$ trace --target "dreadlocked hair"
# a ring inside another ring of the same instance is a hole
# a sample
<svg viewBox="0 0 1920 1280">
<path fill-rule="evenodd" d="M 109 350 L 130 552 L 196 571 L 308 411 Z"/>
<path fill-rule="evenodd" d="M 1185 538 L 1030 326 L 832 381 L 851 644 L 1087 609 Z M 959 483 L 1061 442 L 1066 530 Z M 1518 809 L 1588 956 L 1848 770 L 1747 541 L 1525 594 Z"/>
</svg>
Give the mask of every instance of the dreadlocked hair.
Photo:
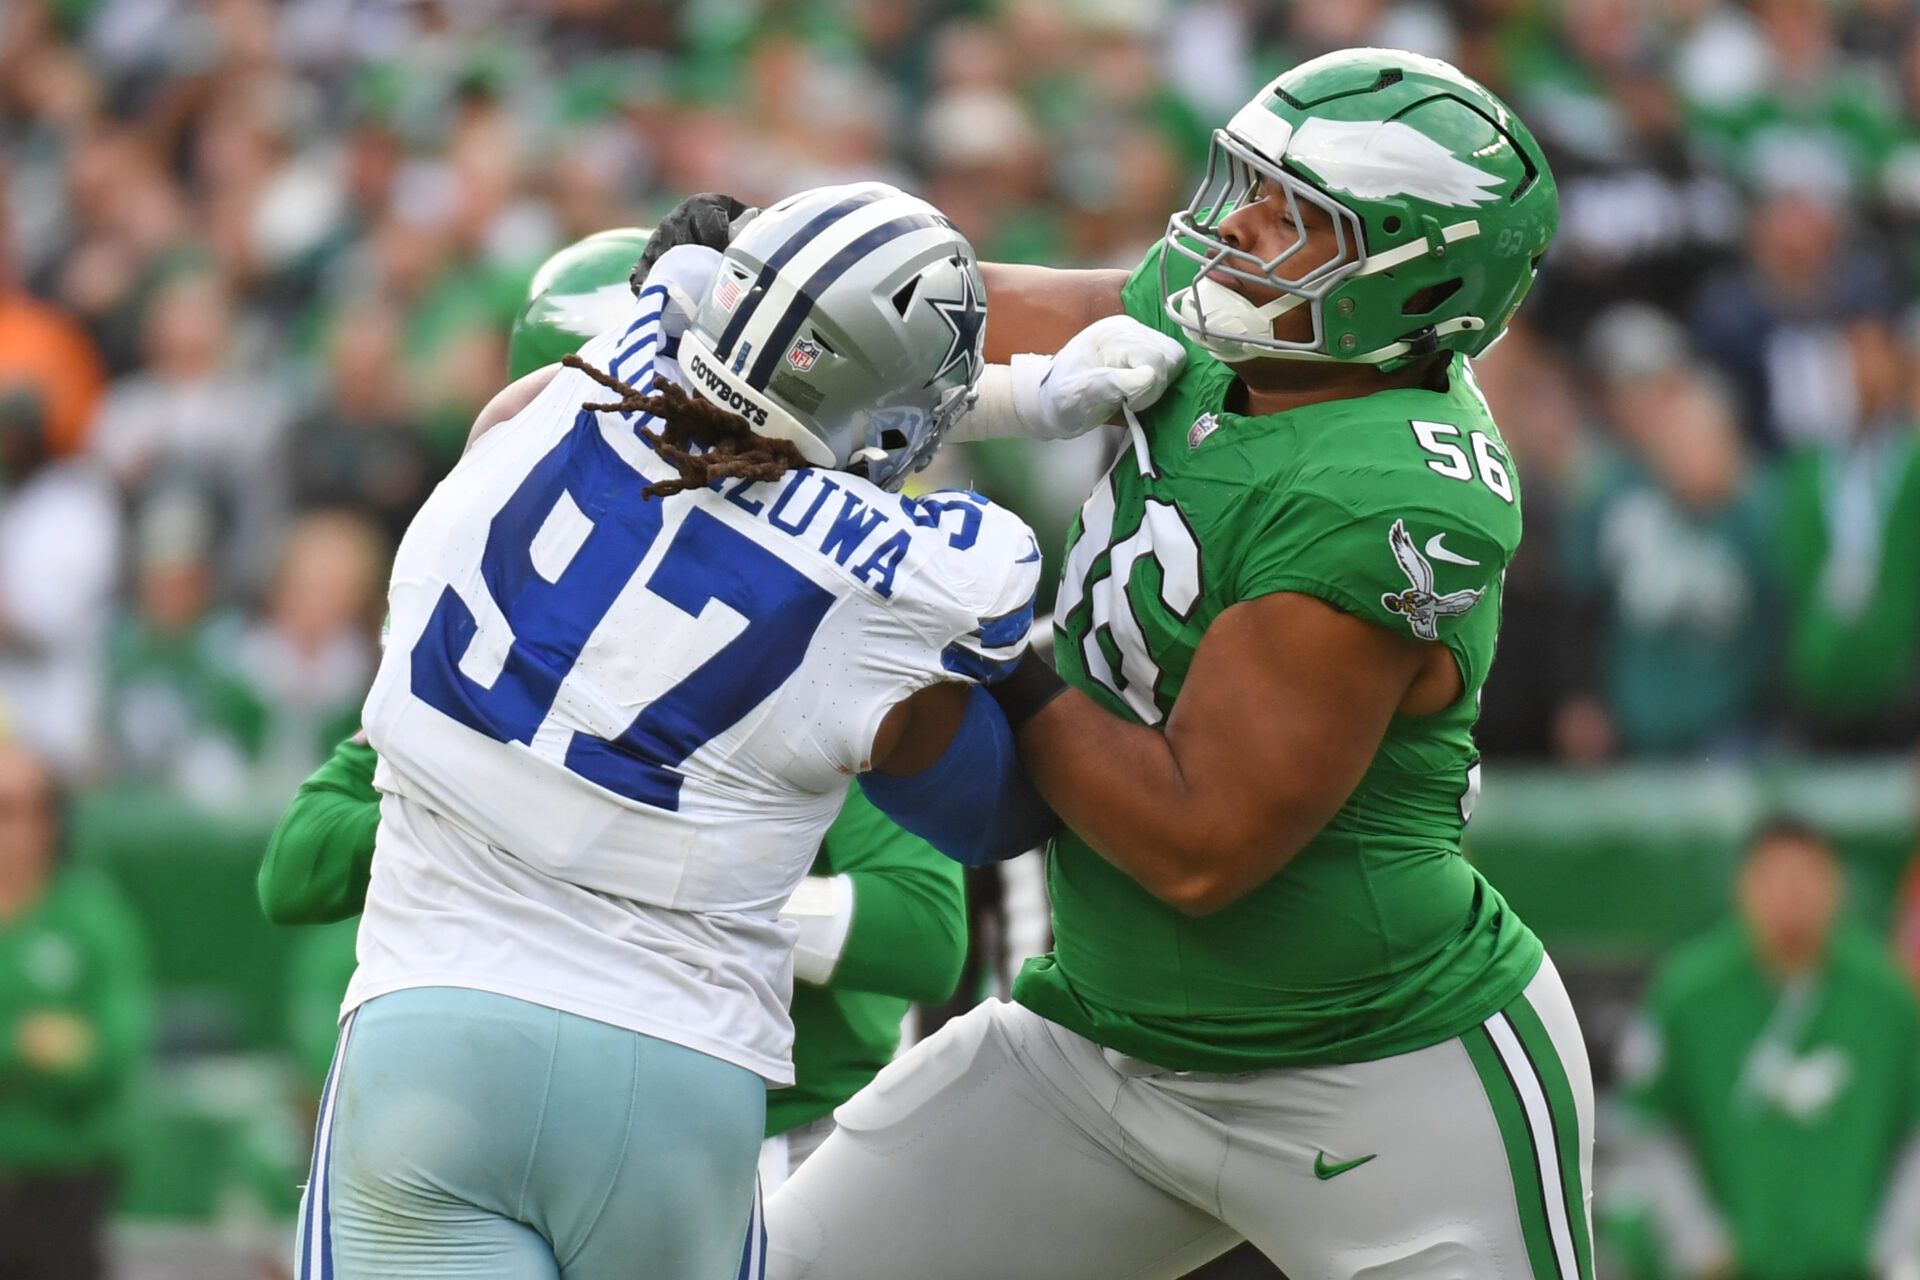
<svg viewBox="0 0 1920 1280">
<path fill-rule="evenodd" d="M 658 455 L 676 468 L 679 478 L 652 482 L 642 490 L 642 498 L 665 497 L 731 477 L 759 481 L 778 479 L 788 471 L 810 465 L 794 442 L 758 435 L 744 417 L 695 396 L 664 377 L 656 377 L 649 394 L 588 363 L 573 353 L 562 357 L 563 365 L 580 371 L 621 398 L 611 403 L 584 403 L 581 408 L 595 412 L 644 413 L 661 420 L 662 430 L 647 434 Z"/>
</svg>

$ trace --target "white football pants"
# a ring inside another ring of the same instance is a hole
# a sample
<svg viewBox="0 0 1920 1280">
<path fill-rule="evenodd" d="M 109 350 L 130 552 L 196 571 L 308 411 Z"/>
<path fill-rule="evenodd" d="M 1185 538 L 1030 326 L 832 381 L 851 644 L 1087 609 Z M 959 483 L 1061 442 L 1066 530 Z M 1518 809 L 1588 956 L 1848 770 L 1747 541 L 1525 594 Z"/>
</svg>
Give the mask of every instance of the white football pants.
<svg viewBox="0 0 1920 1280">
<path fill-rule="evenodd" d="M 1438 1045 L 1373 1062 L 1223 1075 L 1169 1072 L 1097 1045 L 1019 1006 L 998 1001 L 978 1007 L 896 1061 L 836 1113 L 838 1129 L 768 1203 L 769 1280 L 1171 1280 L 1247 1238 L 1293 1279 L 1592 1280 L 1589 1204 L 1594 1105 L 1588 1062 L 1572 1007 L 1549 961 L 1519 998 L 1477 1028 Z"/>
</svg>

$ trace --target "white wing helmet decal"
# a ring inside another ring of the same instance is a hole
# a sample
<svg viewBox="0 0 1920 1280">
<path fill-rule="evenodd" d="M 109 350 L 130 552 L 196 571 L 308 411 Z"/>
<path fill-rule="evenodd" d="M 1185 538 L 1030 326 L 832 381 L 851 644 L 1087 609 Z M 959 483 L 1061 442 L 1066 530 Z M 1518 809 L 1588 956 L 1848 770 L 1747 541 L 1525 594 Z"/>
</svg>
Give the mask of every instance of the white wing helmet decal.
<svg viewBox="0 0 1920 1280">
<path fill-rule="evenodd" d="M 1485 589 L 1468 589 L 1441 596 L 1434 593 L 1434 573 L 1430 562 L 1422 555 L 1402 520 L 1396 519 L 1389 533 L 1389 541 L 1395 560 L 1409 581 L 1409 587 L 1401 592 L 1383 594 L 1381 603 L 1388 611 L 1403 617 L 1416 637 L 1426 641 L 1438 640 L 1437 619 L 1464 615 L 1478 604 Z"/>
<path fill-rule="evenodd" d="M 1500 199 L 1497 190 L 1503 180 L 1458 158 L 1446 146 L 1417 129 L 1397 121 L 1340 121 L 1314 117 L 1300 123 L 1286 147 L 1286 157 L 1310 168 L 1326 187 L 1365 200 L 1407 195 L 1440 205 L 1470 207 Z"/>
<path fill-rule="evenodd" d="M 565 332 L 588 337 L 595 336 L 620 323 L 634 306 L 634 293 L 625 282 L 602 286 L 589 292 L 547 295 L 543 301 L 548 312 L 540 318 Z"/>
</svg>

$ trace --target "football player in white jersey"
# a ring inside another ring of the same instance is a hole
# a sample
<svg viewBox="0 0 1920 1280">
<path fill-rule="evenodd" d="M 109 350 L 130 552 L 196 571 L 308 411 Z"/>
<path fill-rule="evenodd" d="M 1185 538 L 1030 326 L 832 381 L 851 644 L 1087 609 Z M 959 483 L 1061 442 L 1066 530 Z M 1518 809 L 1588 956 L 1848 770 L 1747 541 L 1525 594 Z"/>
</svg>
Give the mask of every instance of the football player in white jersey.
<svg viewBox="0 0 1920 1280">
<path fill-rule="evenodd" d="M 1010 671 L 1030 626 L 1039 552 L 1021 520 L 973 494 L 895 495 L 974 399 L 986 307 L 971 247 L 935 209 L 888 186 L 865 184 L 803 193 L 763 213 L 722 256 L 691 245 L 659 258 L 627 322 L 504 393 L 476 426 L 477 441 L 416 517 L 395 558 L 387 652 L 364 712 L 383 796 L 374 870 L 302 1214 L 301 1276 L 722 1277 L 740 1269 L 766 1088 L 789 1080 L 791 928 L 778 919 L 855 774 L 877 806 L 957 858 L 978 861 L 1036 843 L 1053 819 L 1015 769 L 1005 718 L 977 686 Z M 1046 396 L 1031 375 L 1003 409 L 1012 430 L 1074 431 L 1157 394 L 1180 355 L 1139 341 L 1118 358 L 1092 334 Z"/>
</svg>

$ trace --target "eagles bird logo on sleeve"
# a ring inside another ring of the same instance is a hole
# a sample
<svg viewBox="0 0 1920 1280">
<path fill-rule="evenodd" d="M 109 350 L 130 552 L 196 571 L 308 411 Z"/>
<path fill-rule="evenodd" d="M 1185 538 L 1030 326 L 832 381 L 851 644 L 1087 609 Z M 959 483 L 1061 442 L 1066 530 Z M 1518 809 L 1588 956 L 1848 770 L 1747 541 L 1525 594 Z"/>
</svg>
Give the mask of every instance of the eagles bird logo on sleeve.
<svg viewBox="0 0 1920 1280">
<path fill-rule="evenodd" d="M 1382 605 L 1391 612 L 1403 617 L 1415 635 L 1422 640 L 1433 641 L 1438 640 L 1437 619 L 1462 616 L 1478 604 L 1483 594 L 1482 589 L 1469 589 L 1438 596 L 1434 590 L 1434 572 L 1431 564 L 1414 543 L 1403 520 L 1395 520 L 1389 534 L 1389 541 L 1394 557 L 1409 580 L 1410 586 L 1401 592 L 1383 594 Z"/>
</svg>

